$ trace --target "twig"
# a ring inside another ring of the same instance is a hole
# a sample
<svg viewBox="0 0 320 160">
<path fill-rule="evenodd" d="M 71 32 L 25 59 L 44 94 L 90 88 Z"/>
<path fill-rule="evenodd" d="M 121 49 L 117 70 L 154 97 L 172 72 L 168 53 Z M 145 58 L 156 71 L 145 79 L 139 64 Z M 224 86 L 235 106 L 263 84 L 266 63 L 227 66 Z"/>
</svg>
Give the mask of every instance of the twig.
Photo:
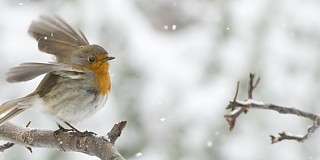
<svg viewBox="0 0 320 160">
<path fill-rule="evenodd" d="M 0 152 L 3 152 L 7 149 L 12 148 L 10 147 L 14 146 L 14 143 L 8 142 L 0 146 Z"/>
<path fill-rule="evenodd" d="M 260 81 L 260 77 L 254 82 L 255 75 L 254 74 L 250 74 L 249 86 L 248 93 L 248 99 L 247 99 L 243 101 L 237 100 L 237 97 L 239 89 L 239 82 L 238 84 L 235 98 L 231 101 L 230 102 L 226 109 L 230 109 L 231 113 L 224 116 L 227 122 L 228 122 L 230 132 L 233 128 L 234 128 L 237 117 L 238 117 L 243 113 L 247 113 L 248 110 L 252 108 L 260 109 L 264 109 L 276 111 L 281 114 L 290 114 L 302 117 L 307 118 L 313 121 L 312 125 L 308 127 L 306 134 L 302 136 L 287 134 L 289 133 L 283 132 L 279 133 L 279 136 L 270 135 L 272 143 L 276 143 L 285 140 L 293 140 L 297 141 L 302 142 L 310 137 L 311 134 L 315 132 L 318 128 L 320 123 L 320 117 L 319 115 L 308 112 L 294 108 L 290 107 L 286 107 L 272 104 L 268 104 L 261 102 L 252 100 L 254 88 L 255 90 Z"/>
<path fill-rule="evenodd" d="M 109 142 L 105 137 L 100 137 L 89 134 L 85 136 L 77 134 L 73 134 L 73 132 L 61 132 L 53 133 L 55 131 L 30 129 L 17 126 L 10 123 L 6 123 L 0 127 L 0 139 L 14 143 L 17 145 L 20 145 L 32 148 L 46 148 L 57 149 L 63 151 L 68 151 L 81 152 L 90 155 L 98 157 L 102 160 L 125 160 L 118 152 L 113 144 Z"/>
<path fill-rule="evenodd" d="M 115 142 L 120 135 L 121 135 L 122 131 L 126 125 L 127 123 L 127 121 L 120 121 L 119 123 L 115 124 L 111 130 L 107 135 L 108 135 L 108 140 L 113 144 L 115 144 Z"/>
<path fill-rule="evenodd" d="M 240 85 L 240 80 L 239 82 L 238 80 L 237 85 L 235 96 L 233 100 L 234 101 L 236 101 L 238 96 Z"/>
</svg>

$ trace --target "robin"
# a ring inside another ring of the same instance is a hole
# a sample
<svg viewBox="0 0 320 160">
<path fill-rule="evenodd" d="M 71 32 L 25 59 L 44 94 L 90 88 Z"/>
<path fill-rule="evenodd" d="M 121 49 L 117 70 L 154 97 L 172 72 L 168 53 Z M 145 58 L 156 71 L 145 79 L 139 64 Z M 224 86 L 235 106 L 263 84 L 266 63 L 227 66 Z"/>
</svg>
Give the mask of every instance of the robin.
<svg viewBox="0 0 320 160">
<path fill-rule="evenodd" d="M 113 59 L 104 48 L 98 45 L 90 44 L 82 32 L 74 29 L 62 19 L 58 17 L 40 16 L 40 20 L 32 22 L 29 28 L 28 33 L 38 41 L 38 46 L 39 50 L 56 56 L 56 62 L 40 63 L 33 62 L 20 64 L 18 67 L 11 68 L 7 74 L 6 80 L 9 82 L 21 82 L 30 80 L 42 74 L 46 74 L 36 89 L 31 93 L 24 97 L 3 103 L 0 107 L 0 115 L 4 115 L 0 119 L 0 126 L 19 114 L 28 109 L 33 108 L 50 116 L 59 124 L 66 124 L 73 129 L 76 129 L 70 125 L 81 121 L 99 111 L 106 101 L 111 89 L 111 83 L 109 73 L 109 61 Z"/>
</svg>

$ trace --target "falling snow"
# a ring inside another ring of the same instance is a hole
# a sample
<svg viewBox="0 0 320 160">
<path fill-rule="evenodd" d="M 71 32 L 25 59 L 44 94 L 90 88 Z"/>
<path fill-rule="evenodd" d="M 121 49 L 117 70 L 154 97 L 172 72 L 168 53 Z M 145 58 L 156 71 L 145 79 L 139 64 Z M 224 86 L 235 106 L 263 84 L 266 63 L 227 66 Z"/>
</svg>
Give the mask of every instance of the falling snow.
<svg viewBox="0 0 320 160">
<path fill-rule="evenodd" d="M 161 117 L 163 118 L 160 118 L 161 123 L 162 122 L 166 121 L 167 118 L 165 117 Z"/>
<path fill-rule="evenodd" d="M 320 21 L 319 16 L 320 6 L 316 0 L 306 3 L 296 0 L 290 5 L 280 0 L 278 4 L 271 0 L 255 1 L 222 1 L 224 7 L 220 8 L 214 3 L 190 3 L 190 1 L 176 1 L 178 2 L 156 0 L 151 3 L 154 8 L 149 8 L 151 4 L 143 3 L 143 10 L 134 5 L 137 1 L 125 1 L 97 0 L 97 4 L 84 0 L 80 0 L 69 7 L 69 3 L 63 3 L 57 8 L 54 1 L 34 1 L 20 0 L 9 3 L 5 0 L 0 2 L 1 22 L 2 31 L 0 53 L 6 60 L 1 63 L 2 75 L 14 64 L 28 60 L 53 61 L 49 54 L 37 54 L 37 43 L 27 36 L 27 28 L 30 23 L 45 11 L 51 11 L 65 19 L 73 26 L 82 30 L 90 42 L 101 45 L 118 59 L 110 63 L 111 69 L 112 91 L 105 107 L 93 117 L 78 125 L 84 129 L 90 129 L 103 133 L 118 120 L 130 117 L 128 126 L 119 139 L 118 149 L 134 153 L 131 158 L 166 160 L 171 159 L 173 154 L 182 153 L 184 157 L 174 157 L 178 159 L 211 159 L 206 150 L 214 150 L 221 159 L 261 159 L 261 155 L 271 155 L 273 159 L 282 159 L 299 160 L 303 158 L 320 159 L 320 154 L 306 155 L 317 152 L 317 142 L 320 136 L 312 136 L 304 150 L 290 142 L 272 146 L 268 145 L 268 137 L 258 135 L 268 135 L 275 125 L 278 129 L 288 125 L 294 130 L 305 129 L 299 122 L 293 124 L 289 116 L 285 116 L 279 124 L 279 119 L 259 116 L 259 122 L 255 121 L 257 112 L 251 111 L 238 122 L 235 131 L 229 133 L 225 122 L 222 117 L 227 103 L 234 95 L 236 81 L 241 81 L 239 97 L 245 97 L 246 76 L 250 72 L 254 72 L 262 78 L 253 100 L 242 101 L 248 103 L 279 103 L 283 105 L 302 106 L 313 113 L 318 102 L 319 56 L 319 46 L 316 42 L 320 41 L 319 31 Z M 0 100 L 4 102 L 31 92 L 38 83 L 40 79 L 13 85 L 1 83 Z M 51 121 L 46 124 L 40 116 L 33 116 L 33 111 L 16 118 L 16 122 L 23 122 L 30 119 L 45 128 Z M 167 4 L 174 9 L 169 17 L 156 13 L 158 8 Z M 149 138 L 147 143 L 141 144 L 140 131 L 144 135 L 160 137 L 153 139 Z M 47 33 L 43 39 L 48 40 L 57 34 Z M 39 159 L 45 159 L 49 156 L 41 151 Z M 12 47 L 19 36 L 19 47 Z M 134 151 L 137 144 L 144 153 Z M 19 151 L 20 159 L 29 155 Z M 0 156 L 10 157 L 12 153 L 6 152 Z M 133 99 L 135 103 L 133 106 L 124 105 L 127 100 L 130 105 Z M 173 143 L 182 145 L 171 150 Z M 277 12 L 266 12 L 266 6 Z M 128 77 L 128 69 L 135 69 Z M 145 15 L 154 13 L 151 18 Z M 142 74 L 145 78 L 136 78 Z M 162 139 L 175 140 L 167 142 Z M 79 12 L 79 5 L 83 12 Z M 261 120 L 264 124 L 261 129 Z M 98 122 L 104 122 L 101 126 Z M 139 122 L 138 128 L 135 123 Z"/>
<path fill-rule="evenodd" d="M 172 25 L 172 30 L 176 30 L 177 26 L 176 25 Z"/>
<path fill-rule="evenodd" d="M 212 141 L 208 141 L 206 144 L 207 147 L 212 147 L 213 143 L 212 145 Z"/>
<path fill-rule="evenodd" d="M 139 152 L 135 154 L 136 157 L 140 157 L 144 154 L 141 152 Z"/>
</svg>

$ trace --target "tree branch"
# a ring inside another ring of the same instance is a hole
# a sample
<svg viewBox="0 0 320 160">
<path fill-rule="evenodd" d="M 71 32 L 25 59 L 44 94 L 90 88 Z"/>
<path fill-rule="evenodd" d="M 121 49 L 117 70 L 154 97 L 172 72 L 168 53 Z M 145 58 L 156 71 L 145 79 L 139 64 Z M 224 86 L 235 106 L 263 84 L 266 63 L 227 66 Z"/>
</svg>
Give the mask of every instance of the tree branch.
<svg viewBox="0 0 320 160">
<path fill-rule="evenodd" d="M 269 104 L 257 101 L 252 100 L 254 90 L 257 86 L 260 81 L 259 77 L 258 80 L 254 82 L 255 75 L 254 74 L 250 74 L 249 86 L 248 93 L 248 99 L 247 99 L 243 101 L 237 100 L 238 93 L 239 89 L 239 83 L 238 81 L 236 93 L 234 99 L 229 104 L 226 109 L 230 109 L 231 113 L 224 116 L 224 117 L 228 123 L 230 132 L 234 127 L 236 122 L 237 117 L 238 117 L 243 113 L 247 113 L 248 110 L 252 108 L 261 109 L 271 110 L 276 111 L 281 114 L 290 114 L 298 116 L 309 119 L 313 122 L 308 128 L 306 133 L 302 136 L 294 135 L 284 132 L 279 133 L 279 136 L 270 135 L 272 144 L 275 143 L 279 142 L 283 140 L 293 140 L 297 141 L 302 142 L 308 138 L 309 138 L 311 134 L 315 132 L 319 127 L 320 121 L 320 117 L 319 115 L 308 112 L 294 108 L 290 107 L 286 107 L 273 104 Z"/>
<path fill-rule="evenodd" d="M 113 142 L 120 136 L 113 135 L 114 132 L 108 132 L 109 138 L 95 136 L 91 134 L 85 135 L 78 134 L 75 132 L 56 132 L 47 130 L 43 130 L 23 128 L 15 125 L 11 123 L 6 123 L 0 127 L 0 139 L 3 140 L 8 141 L 12 144 L 21 145 L 31 149 L 31 148 L 44 148 L 57 149 L 63 151 L 71 151 L 84 153 L 89 155 L 98 157 L 102 160 L 125 160 L 119 153 L 115 148 L 114 143 L 109 142 L 110 137 L 117 137 L 113 138 Z M 127 121 L 121 121 L 111 129 L 121 133 Z M 11 147 L 9 147 L 2 149 L 4 150 Z"/>
</svg>

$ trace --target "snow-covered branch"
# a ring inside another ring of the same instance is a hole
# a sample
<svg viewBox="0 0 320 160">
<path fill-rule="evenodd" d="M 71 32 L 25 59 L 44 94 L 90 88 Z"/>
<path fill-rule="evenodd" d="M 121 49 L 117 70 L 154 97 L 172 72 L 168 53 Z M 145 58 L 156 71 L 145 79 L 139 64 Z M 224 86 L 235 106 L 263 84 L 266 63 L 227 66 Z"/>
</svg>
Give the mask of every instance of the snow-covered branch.
<svg viewBox="0 0 320 160">
<path fill-rule="evenodd" d="M 250 74 L 249 86 L 248 93 L 248 99 L 247 99 L 243 101 L 237 100 L 238 93 L 239 89 L 239 81 L 238 83 L 235 96 L 233 100 L 231 101 L 230 102 L 226 109 L 230 109 L 231 113 L 228 114 L 224 116 L 224 117 L 228 123 L 230 132 L 235 126 L 236 120 L 238 116 L 239 116 L 243 113 L 247 113 L 249 109 L 255 108 L 258 109 L 263 109 L 276 111 L 281 114 L 290 114 L 302 117 L 309 119 L 313 122 L 307 129 L 306 133 L 302 136 L 294 135 L 284 132 L 280 132 L 278 136 L 270 135 L 272 143 L 281 142 L 279 141 L 286 140 L 295 140 L 301 142 L 302 142 L 308 138 L 313 133 L 319 128 L 320 120 L 320 116 L 316 114 L 297 109 L 298 108 L 286 107 L 277 105 L 253 100 L 253 92 L 254 90 L 257 86 L 260 81 L 260 78 L 254 82 L 255 75 L 254 74 Z"/>
</svg>

